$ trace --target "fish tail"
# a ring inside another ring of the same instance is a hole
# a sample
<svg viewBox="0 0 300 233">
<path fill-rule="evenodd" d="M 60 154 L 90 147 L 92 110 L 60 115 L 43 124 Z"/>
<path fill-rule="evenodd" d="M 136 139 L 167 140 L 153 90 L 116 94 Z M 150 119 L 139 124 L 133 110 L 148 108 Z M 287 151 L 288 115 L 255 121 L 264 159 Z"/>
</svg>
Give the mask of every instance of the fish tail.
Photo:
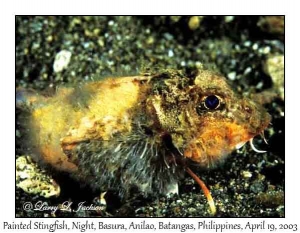
<svg viewBox="0 0 300 233">
<path fill-rule="evenodd" d="M 16 93 L 16 107 L 20 109 L 25 110 L 33 109 L 40 105 L 44 103 L 45 97 L 44 97 L 40 95 L 35 91 L 31 89 L 19 88 L 17 88 Z"/>
</svg>

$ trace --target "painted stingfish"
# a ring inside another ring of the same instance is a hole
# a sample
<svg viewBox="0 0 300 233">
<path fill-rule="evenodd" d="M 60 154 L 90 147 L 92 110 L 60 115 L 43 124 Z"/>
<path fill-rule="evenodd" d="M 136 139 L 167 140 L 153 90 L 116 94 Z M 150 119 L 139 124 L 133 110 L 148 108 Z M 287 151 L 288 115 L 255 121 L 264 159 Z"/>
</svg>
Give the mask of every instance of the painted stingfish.
<svg viewBox="0 0 300 233">
<path fill-rule="evenodd" d="M 187 171 L 202 188 L 208 199 L 212 214 L 217 212 L 212 198 L 205 185 L 191 170 L 189 166 L 194 163 L 207 168 L 213 167 L 218 162 L 224 160 L 228 154 L 250 141 L 252 146 L 252 139 L 263 132 L 270 122 L 271 117 L 262 106 L 248 98 L 237 95 L 222 76 L 206 70 L 199 70 L 188 75 L 183 72 L 171 70 L 163 73 L 127 77 L 109 78 L 98 81 L 85 83 L 77 87 L 59 87 L 54 95 L 46 97 L 35 92 L 17 88 L 16 99 L 17 108 L 27 109 L 29 116 L 25 121 L 28 133 L 28 147 L 36 160 L 50 165 L 58 170 L 69 172 L 75 179 L 88 184 L 93 188 L 102 190 L 115 189 L 127 194 L 131 188 L 136 187 L 146 195 L 156 192 L 168 193 L 176 187 L 178 181 Z"/>
</svg>

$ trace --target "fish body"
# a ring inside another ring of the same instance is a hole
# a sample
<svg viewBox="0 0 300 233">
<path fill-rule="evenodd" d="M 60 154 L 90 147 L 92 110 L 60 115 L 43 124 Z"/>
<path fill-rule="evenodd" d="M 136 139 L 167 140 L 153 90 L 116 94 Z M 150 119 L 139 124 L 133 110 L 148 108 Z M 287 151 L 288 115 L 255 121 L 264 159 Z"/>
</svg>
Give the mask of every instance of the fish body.
<svg viewBox="0 0 300 233">
<path fill-rule="evenodd" d="M 236 93 L 222 76 L 209 71 L 199 70 L 190 75 L 177 71 L 172 71 L 156 74 L 113 78 L 109 78 L 99 81 L 85 83 L 77 87 L 59 87 L 54 95 L 47 97 L 22 90 L 17 91 L 17 106 L 30 106 L 29 117 L 26 121 L 29 145 L 36 160 L 50 165 L 58 170 L 68 172 L 76 179 L 96 189 L 117 189 L 124 193 L 129 193 L 130 189 L 136 187 L 146 194 L 158 192 L 166 192 L 184 176 L 185 167 L 194 164 L 209 168 L 221 161 L 234 150 L 261 133 L 268 125 L 271 118 L 264 108 L 257 103 Z"/>
</svg>

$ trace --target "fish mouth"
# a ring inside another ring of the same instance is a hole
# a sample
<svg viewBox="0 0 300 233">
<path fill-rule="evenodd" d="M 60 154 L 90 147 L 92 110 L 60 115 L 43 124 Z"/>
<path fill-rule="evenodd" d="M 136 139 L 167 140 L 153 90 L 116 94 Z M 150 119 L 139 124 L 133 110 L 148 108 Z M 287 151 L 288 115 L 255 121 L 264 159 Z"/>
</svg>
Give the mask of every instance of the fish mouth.
<svg viewBox="0 0 300 233">
<path fill-rule="evenodd" d="M 235 145 L 235 149 L 237 150 L 242 148 L 245 144 L 249 142 L 250 146 L 252 150 L 258 153 L 265 153 L 268 151 L 257 149 L 254 144 L 254 140 L 256 136 L 260 136 L 262 138 L 266 145 L 268 145 L 268 143 L 265 137 L 264 132 L 271 123 L 271 117 L 267 112 L 260 123 L 260 127 L 253 132 L 249 133 L 251 132 L 248 133 L 248 137 L 245 138 L 246 140 L 241 141 Z"/>
<path fill-rule="evenodd" d="M 255 137 L 256 136 L 252 137 L 248 140 L 247 141 L 243 141 L 235 145 L 235 149 L 237 150 L 242 148 L 248 141 L 252 150 L 258 153 L 265 153 L 268 151 L 258 149 L 256 148 L 253 142 L 255 138 Z M 261 131 L 263 132 L 259 134 L 265 143 L 266 144 L 268 145 L 268 143 L 264 135 L 264 131 Z"/>
</svg>

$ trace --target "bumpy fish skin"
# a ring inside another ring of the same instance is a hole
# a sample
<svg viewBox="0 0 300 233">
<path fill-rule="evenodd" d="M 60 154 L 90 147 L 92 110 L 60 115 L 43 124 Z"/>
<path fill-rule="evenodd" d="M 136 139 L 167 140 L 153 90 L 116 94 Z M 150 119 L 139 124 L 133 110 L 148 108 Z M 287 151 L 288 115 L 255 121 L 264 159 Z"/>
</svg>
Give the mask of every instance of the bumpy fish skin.
<svg viewBox="0 0 300 233">
<path fill-rule="evenodd" d="M 70 172 L 72 176 L 96 189 L 116 189 L 123 193 L 128 193 L 131 188 L 136 187 L 146 194 L 150 194 L 154 192 L 167 192 L 171 186 L 183 177 L 186 166 L 192 162 L 208 168 L 221 161 L 239 145 L 245 143 L 265 129 L 270 121 L 270 116 L 263 107 L 249 99 L 241 96 L 234 92 L 223 77 L 212 72 L 203 70 L 199 70 L 191 75 L 178 71 L 170 71 L 162 73 L 128 77 L 110 78 L 94 82 L 90 82 L 74 88 L 60 87 L 53 96 L 49 97 L 30 95 L 31 112 L 27 123 L 30 137 L 31 147 L 37 159 L 59 170 Z M 19 105 L 23 107 L 26 100 L 24 92 L 19 95 Z"/>
</svg>

